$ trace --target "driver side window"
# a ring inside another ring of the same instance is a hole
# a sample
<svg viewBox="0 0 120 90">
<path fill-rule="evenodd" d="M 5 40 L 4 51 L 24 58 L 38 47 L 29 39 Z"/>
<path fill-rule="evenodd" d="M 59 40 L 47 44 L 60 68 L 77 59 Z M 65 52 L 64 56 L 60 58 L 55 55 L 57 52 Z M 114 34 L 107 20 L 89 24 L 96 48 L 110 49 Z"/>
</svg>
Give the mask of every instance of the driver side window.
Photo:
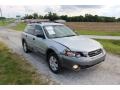
<svg viewBox="0 0 120 90">
<path fill-rule="evenodd" d="M 42 29 L 40 25 L 36 25 L 35 28 L 37 30 L 43 31 L 42 30 Z"/>
<path fill-rule="evenodd" d="M 38 32 L 43 33 L 43 31 L 40 25 L 35 25 L 35 32 Z"/>
<path fill-rule="evenodd" d="M 45 37 L 41 26 L 39 25 L 35 25 L 35 35 L 37 36 L 38 35 L 44 37 Z"/>
</svg>

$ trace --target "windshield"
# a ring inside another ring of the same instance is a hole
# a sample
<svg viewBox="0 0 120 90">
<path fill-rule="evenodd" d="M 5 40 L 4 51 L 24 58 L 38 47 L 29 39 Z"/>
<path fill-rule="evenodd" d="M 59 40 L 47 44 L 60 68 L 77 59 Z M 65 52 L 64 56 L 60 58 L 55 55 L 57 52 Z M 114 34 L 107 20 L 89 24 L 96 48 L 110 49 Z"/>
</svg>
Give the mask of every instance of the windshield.
<svg viewBox="0 0 120 90">
<path fill-rule="evenodd" d="M 62 25 L 47 25 L 49 26 L 44 26 L 44 29 L 48 38 L 57 38 L 66 37 L 75 36 L 76 35 L 71 29 L 66 26 Z"/>
</svg>

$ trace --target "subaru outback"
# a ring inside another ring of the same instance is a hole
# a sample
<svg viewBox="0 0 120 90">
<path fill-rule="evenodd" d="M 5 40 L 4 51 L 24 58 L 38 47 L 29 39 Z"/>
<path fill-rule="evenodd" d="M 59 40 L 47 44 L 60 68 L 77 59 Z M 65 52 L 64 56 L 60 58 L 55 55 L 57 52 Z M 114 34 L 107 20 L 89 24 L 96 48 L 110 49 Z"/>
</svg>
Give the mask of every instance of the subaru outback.
<svg viewBox="0 0 120 90">
<path fill-rule="evenodd" d="M 35 51 L 40 52 L 40 53 L 45 55 L 46 59 L 47 62 L 50 69 L 53 73 L 58 73 L 63 70 L 61 69 L 63 68 L 67 68 L 75 70 L 78 70 L 90 67 L 102 62 L 103 61 L 105 60 L 106 53 L 102 45 L 98 42 L 92 39 L 78 35 L 71 29 L 63 24 L 59 23 L 47 22 L 42 22 L 40 23 L 32 23 L 27 25 L 23 33 L 22 34 L 22 40 L 23 50 L 27 53 L 31 51 Z"/>
</svg>

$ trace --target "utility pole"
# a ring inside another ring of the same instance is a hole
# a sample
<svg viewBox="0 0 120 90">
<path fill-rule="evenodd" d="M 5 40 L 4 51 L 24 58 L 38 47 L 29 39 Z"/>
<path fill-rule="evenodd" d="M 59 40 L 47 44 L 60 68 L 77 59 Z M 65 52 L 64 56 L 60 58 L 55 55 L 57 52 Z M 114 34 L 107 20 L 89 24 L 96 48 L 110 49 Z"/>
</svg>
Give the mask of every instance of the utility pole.
<svg viewBox="0 0 120 90">
<path fill-rule="evenodd" d="M 0 7 L 0 12 L 2 18 L 2 11 Z"/>
<path fill-rule="evenodd" d="M 4 22 L 2 18 L 2 9 L 0 7 L 0 11 L 1 19 L 4 25 Z"/>
</svg>

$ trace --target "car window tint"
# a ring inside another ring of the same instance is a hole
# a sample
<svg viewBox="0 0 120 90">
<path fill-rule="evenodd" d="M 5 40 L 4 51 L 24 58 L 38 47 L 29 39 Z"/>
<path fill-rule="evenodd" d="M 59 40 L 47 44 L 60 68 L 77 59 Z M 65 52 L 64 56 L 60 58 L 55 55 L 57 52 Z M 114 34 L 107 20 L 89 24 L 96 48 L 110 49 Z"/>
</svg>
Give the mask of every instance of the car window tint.
<svg viewBox="0 0 120 90">
<path fill-rule="evenodd" d="M 38 30 L 42 30 L 42 29 L 40 25 L 35 25 L 35 29 Z"/>
<path fill-rule="evenodd" d="M 34 33 L 34 26 L 32 25 L 28 25 L 25 30 L 25 32 L 26 32 L 33 35 Z"/>
<path fill-rule="evenodd" d="M 44 34 L 42 29 L 40 25 L 35 25 L 35 35 L 38 33 Z"/>
</svg>

